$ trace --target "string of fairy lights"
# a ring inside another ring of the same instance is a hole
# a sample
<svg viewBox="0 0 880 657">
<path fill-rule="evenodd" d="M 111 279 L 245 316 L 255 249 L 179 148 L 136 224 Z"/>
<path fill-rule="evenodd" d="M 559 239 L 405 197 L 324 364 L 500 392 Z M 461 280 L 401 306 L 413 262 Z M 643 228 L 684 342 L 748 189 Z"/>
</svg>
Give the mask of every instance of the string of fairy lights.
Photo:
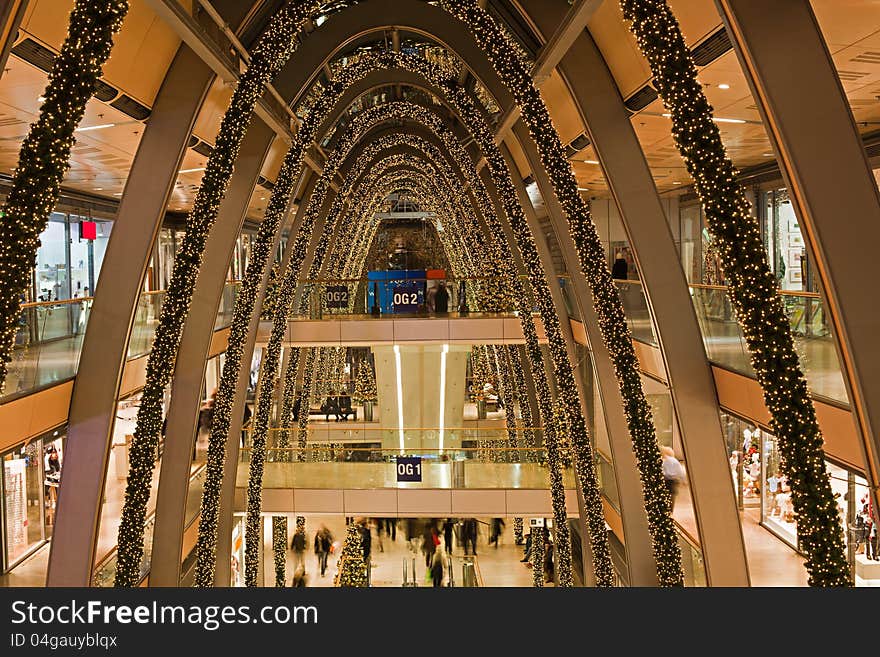
<svg viewBox="0 0 880 657">
<path fill-rule="evenodd" d="M 76 141 L 74 132 L 84 116 L 86 106 L 113 46 L 113 38 L 120 28 L 129 8 L 128 0 L 77 0 L 69 17 L 67 36 L 52 66 L 37 120 L 31 126 L 21 146 L 17 165 L 12 177 L 12 187 L 0 213 L 0 295 L 0 393 L 4 388 L 12 355 L 22 304 L 32 280 L 40 235 L 45 229 L 59 197 L 61 183 L 68 170 L 71 150 Z"/>
<path fill-rule="evenodd" d="M 539 91 L 533 82 L 530 72 L 512 52 L 510 38 L 491 15 L 474 0 L 442 0 L 441 6 L 464 23 L 478 41 L 494 69 L 512 94 L 537 148 L 543 166 L 566 217 L 577 252 L 581 271 L 590 287 L 601 333 L 614 367 L 624 404 L 624 410 L 639 471 L 659 581 L 662 586 L 683 586 L 683 573 L 677 533 L 670 512 L 670 496 L 662 475 L 662 462 L 649 405 L 643 392 L 637 361 L 620 299 L 612 280 L 601 241 L 591 218 L 588 205 L 578 190 L 578 185 L 561 140 Z M 580 419 L 570 414 L 572 405 L 566 403 L 573 434 L 581 432 Z M 572 394 L 564 384 L 560 391 L 563 396 Z"/>
<path fill-rule="evenodd" d="M 554 512 L 558 521 L 564 525 L 566 516 L 562 478 L 557 451 L 551 447 L 548 451 L 548 461 L 551 472 L 551 490 L 554 503 Z M 524 321 L 523 327 L 532 356 L 532 364 L 538 363 L 542 367 L 542 356 L 532 321 Z M 537 384 L 538 394 L 543 400 L 543 407 L 548 414 L 552 406 L 549 388 L 546 383 L 546 377 L 541 369 L 541 374 L 535 374 L 536 378 L 542 381 L 544 385 Z M 519 309 L 521 318 L 531 318 L 531 306 L 526 303 L 527 296 L 520 290 L 516 290 L 515 295 L 516 299 L 524 303 Z M 483 201 L 480 207 L 491 208 L 481 182 L 475 175 L 475 179 L 470 181 L 473 189 L 478 191 Z M 496 234 L 502 234 L 500 225 L 496 220 L 490 226 L 490 231 Z M 525 239 L 532 239 L 523 218 L 521 224 L 524 228 L 525 233 L 519 237 Z M 545 440 L 552 444 L 552 427 L 549 432 L 545 426 Z M 600 521 L 604 525 L 604 520 L 601 516 L 593 523 L 593 527 L 598 526 Z M 519 208 L 511 190 L 510 197 L 511 203 Z M 555 318 L 555 313 L 552 318 L 544 320 L 546 324 L 553 326 L 552 322 Z M 457 140 L 449 141 L 450 149 L 458 145 Z M 511 263 L 512 257 L 506 257 L 502 262 Z M 545 285 L 545 298 L 549 298 L 549 292 Z M 592 510 L 598 509 L 601 513 L 601 505 L 595 505 Z M 542 317 L 547 314 L 548 307 L 544 307 Z M 535 260 L 538 260 L 536 251 L 532 243 Z M 516 286 L 519 282 L 514 273 L 513 278 Z M 562 364 L 563 368 L 569 364 L 566 359 Z M 560 549 L 560 554 L 564 554 L 564 550 Z M 565 531 L 561 528 L 559 532 Z M 550 312 L 554 312 L 551 307 Z"/>
<path fill-rule="evenodd" d="M 318 3 L 287 4 L 274 15 L 253 51 L 251 63 L 241 77 L 223 119 L 199 189 L 186 222 L 186 231 L 176 257 L 155 332 L 154 343 L 147 361 L 146 374 L 133 440 L 129 452 L 129 471 L 118 537 L 118 555 L 115 585 L 122 587 L 136 586 L 140 578 L 140 564 L 143 553 L 144 522 L 154 468 L 154 458 L 162 426 L 164 390 L 170 381 L 208 237 L 227 189 L 242 140 L 251 122 L 255 105 L 262 95 L 266 85 L 285 64 L 295 49 L 296 36 Z M 218 454 L 217 445 L 209 445 L 214 457 L 206 472 L 206 483 L 222 475 L 223 452 Z M 219 502 L 218 496 L 202 506 L 200 525 L 213 523 L 215 533 Z M 200 541 L 196 580 L 203 585 L 207 579 L 204 566 L 203 546 Z M 242 345 L 231 345 L 232 353 Z M 216 467 L 218 460 L 221 465 L 219 474 Z M 213 566 L 209 572 L 213 581 Z"/>
<path fill-rule="evenodd" d="M 283 163 L 235 306 L 226 359 L 213 415 L 197 548 L 196 585 L 213 585 L 225 451 L 250 322 L 262 302 L 271 254 L 285 219 L 307 145 L 345 90 L 374 70 L 400 68 L 420 75 L 440 90 L 478 143 L 515 238 L 547 336 L 560 401 L 554 422 L 554 407 L 527 294 L 512 265 L 511 245 L 493 236 L 504 235 L 486 189 L 459 142 L 434 113 L 410 102 L 383 104 L 342 136 L 325 171 L 335 171 L 369 126 L 403 114 L 437 134 L 457 168 L 444 161 L 443 152 L 423 140 L 380 140 L 384 149 L 409 144 L 426 157 L 400 158 L 334 198 L 333 225 L 341 214 L 340 234 L 353 235 L 353 249 L 332 260 L 334 272 L 360 272 L 378 226 L 374 213 L 391 180 L 443 215 L 449 229 L 442 239 L 455 275 L 466 276 L 479 270 L 494 274 L 467 291 L 469 301 L 490 310 L 515 305 L 520 316 L 547 450 L 562 586 L 571 585 L 570 554 L 560 462 L 563 442 L 570 444 L 578 480 L 583 490 L 597 582 L 608 586 L 613 578 L 591 445 L 565 345 L 531 231 L 519 205 L 509 169 L 477 104 L 449 72 L 452 57 L 441 66 L 414 55 L 387 52 L 367 55 L 340 69 L 311 107 Z M 822 437 L 794 347 L 789 325 L 743 190 L 739 186 L 676 19 L 664 0 L 619 0 L 653 73 L 656 87 L 673 121 L 673 136 L 693 178 L 730 285 L 730 291 L 780 447 L 783 470 L 791 485 L 799 536 L 812 586 L 851 586 L 841 526 L 825 466 Z M 135 586 L 140 579 L 146 507 L 162 423 L 162 400 L 171 376 L 208 236 L 217 215 L 256 102 L 293 53 L 299 32 L 319 7 L 318 2 L 287 2 L 272 18 L 232 96 L 186 225 L 156 330 L 130 454 L 130 468 L 119 530 L 116 586 Z M 568 221 L 582 271 L 591 289 L 602 335 L 614 364 L 641 478 L 660 583 L 669 586 L 682 584 L 681 557 L 660 467 L 659 450 L 622 307 L 605 262 L 604 251 L 546 107 L 515 41 L 476 0 L 441 0 L 441 6 L 468 26 L 518 105 Z M 126 0 L 77 0 L 70 17 L 68 34 L 49 79 L 39 117 L 23 143 L 0 228 L 0 307 L 0 390 L 5 382 L 21 301 L 31 275 L 40 235 L 55 204 L 78 126 L 128 8 Z M 313 192 L 274 304 L 272 337 L 261 372 L 248 491 L 246 581 L 255 585 L 262 477 L 274 383 L 278 375 L 283 330 L 296 294 L 296 282 L 331 178 L 322 176 Z M 516 445 L 517 404 L 525 427 L 533 425 L 520 351 L 508 344 L 474 350 L 474 370 L 496 378 L 506 412 L 509 445 Z M 284 379 L 278 446 L 286 456 L 295 402 L 305 409 L 316 390 L 315 368 L 338 373 L 344 349 L 292 349 Z M 276 584 L 284 585 L 284 565 L 278 559 L 287 542 L 287 519 L 273 518 Z M 334 234 L 326 220 L 312 266 L 321 266 Z M 305 447 L 308 412 L 299 412 L 298 445 Z M 460 175 L 474 201 L 469 204 L 453 193 Z M 475 208 L 479 209 L 489 234 L 483 234 Z M 535 444 L 534 433 L 524 435 L 525 445 Z M 303 370 L 303 386 L 297 391 L 298 371 Z"/>
<path fill-rule="evenodd" d="M 777 289 L 777 283 L 769 267 L 757 223 L 751 218 L 746 194 L 736 179 L 736 170 L 726 152 L 709 103 L 698 80 L 696 68 L 677 21 L 665 0 L 620 0 L 623 12 L 653 73 L 655 86 L 672 120 L 673 137 L 693 179 L 728 282 L 729 293 L 751 355 L 751 363 L 762 389 L 782 458 L 780 467 L 790 483 L 800 545 L 805 554 L 810 586 L 852 586 L 838 510 L 825 465 L 823 441 L 805 379 L 794 346 L 789 322 Z"/>
</svg>

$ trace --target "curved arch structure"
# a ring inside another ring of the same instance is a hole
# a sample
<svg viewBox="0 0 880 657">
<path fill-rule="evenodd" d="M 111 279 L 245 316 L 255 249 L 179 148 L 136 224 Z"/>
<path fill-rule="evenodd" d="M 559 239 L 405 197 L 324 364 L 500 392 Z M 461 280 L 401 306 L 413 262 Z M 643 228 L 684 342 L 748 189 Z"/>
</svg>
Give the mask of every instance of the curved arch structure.
<svg viewBox="0 0 880 657">
<path fill-rule="evenodd" d="M 333 14 L 298 39 L 294 54 L 275 79 L 275 87 L 293 108 L 303 100 L 319 73 L 356 43 L 387 31 L 406 31 L 446 48 L 505 110 L 487 154 L 488 116 L 475 104 L 476 116 L 465 116 L 450 83 L 401 63 L 414 56 L 386 53 L 366 62 L 348 82 L 330 81 L 339 97 L 321 107 L 322 118 L 306 117 L 301 140 L 296 135 L 281 187 L 273 191 L 278 213 L 259 235 L 269 254 L 275 253 L 285 229 L 291 236 L 281 264 L 289 276 L 359 276 L 376 226 L 370 219 L 380 200 L 396 189 L 431 198 L 450 223 L 442 241 L 456 274 L 472 275 L 489 266 L 520 296 L 529 365 L 519 377 L 499 351 L 499 370 L 518 386 L 534 380 L 536 404 L 548 436 L 548 452 L 556 448 L 549 409 L 554 388 L 583 419 L 591 392 L 571 371 L 578 362 L 574 337 L 546 238 L 519 170 L 528 167 L 540 193 L 582 317 L 610 439 L 631 585 L 657 586 L 658 575 L 643 490 L 619 386 L 563 204 L 556 197 L 553 180 L 526 122 L 517 118 L 516 100 L 479 42 L 447 10 L 418 0 L 364 0 Z M 514 5 L 544 43 L 534 70 L 555 69 L 574 104 L 599 158 L 642 275 L 686 455 L 702 552 L 709 585 L 748 586 L 748 570 L 711 374 L 687 288 L 650 171 L 609 68 L 583 23 L 599 3 L 583 0 L 516 0 Z M 70 414 L 69 438 L 78 445 L 67 453 L 48 577 L 51 586 L 81 586 L 90 584 L 117 392 L 138 292 L 189 135 L 215 74 L 185 45 L 168 71 L 130 175 L 104 266 L 122 274 L 104 279 L 92 311 Z M 150 586 L 178 586 L 191 450 L 205 362 L 232 249 L 275 130 L 257 119 L 248 131 L 204 258 L 177 357 L 158 492 Z M 212 430 L 210 463 L 217 488 L 203 500 L 197 582 L 229 585 L 229 546 L 246 373 L 239 365 L 251 362 L 270 260 L 248 272 L 248 295 L 234 324 L 236 364 L 224 373 L 224 415 Z M 797 196 L 829 293 L 849 387 L 863 436 L 870 478 L 876 495 L 878 446 L 871 430 L 876 408 L 856 348 L 874 357 L 864 345 L 877 313 L 844 321 L 843 305 L 854 305 L 831 285 L 843 270 L 838 242 L 823 250 L 829 210 L 826 198 L 804 192 Z M 782 131 L 797 91 L 774 96 L 772 57 L 761 51 L 760 20 L 740 0 L 716 0 L 733 35 L 736 47 L 783 158 L 784 171 L 794 189 L 806 190 L 820 173 L 805 164 L 802 133 Z M 302 303 L 295 284 L 287 284 L 261 374 L 256 413 L 256 452 L 263 448 L 272 402 L 289 412 L 298 379 L 307 396 L 313 372 L 328 352 L 293 350 L 280 365 L 280 331 L 286 324 L 286 308 Z M 609 584 L 602 564 L 610 562 L 589 443 L 584 445 L 578 472 L 582 530 L 597 551 L 595 584 Z M 335 129 L 356 99 L 387 84 L 425 91 L 441 103 L 435 107 L 392 100 L 356 116 L 343 130 Z M 546 327 L 560 342 L 545 363 L 538 346 L 519 274 L 530 275 Z M 869 178 L 850 176 L 852 203 L 875 214 L 880 203 Z M 309 146 L 327 136 L 328 174 L 302 168 Z M 254 510 L 259 515 L 261 462 L 251 461 Z M 554 506 L 558 526 L 565 517 L 564 500 Z M 218 2 L 231 17 L 243 8 Z M 810 15 L 800 15 L 802 31 L 808 32 Z M 567 550 L 566 524 L 558 541 Z M 339 246 L 349 241 L 356 246 L 347 254 Z M 249 538 L 252 559 L 259 539 Z"/>
</svg>

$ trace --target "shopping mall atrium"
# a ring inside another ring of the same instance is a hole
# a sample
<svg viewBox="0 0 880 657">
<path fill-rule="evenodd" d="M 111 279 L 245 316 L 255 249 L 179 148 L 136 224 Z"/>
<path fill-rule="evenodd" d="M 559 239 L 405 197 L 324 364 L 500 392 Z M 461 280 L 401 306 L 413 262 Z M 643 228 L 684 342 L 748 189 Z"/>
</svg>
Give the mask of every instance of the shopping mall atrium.
<svg viewBox="0 0 880 657">
<path fill-rule="evenodd" d="M 6 0 L 0 2 L 0 539 L 0 585 L 11 587 L 880 587 L 880 309 L 871 272 L 880 238 L 880 3 L 870 0 Z"/>
</svg>

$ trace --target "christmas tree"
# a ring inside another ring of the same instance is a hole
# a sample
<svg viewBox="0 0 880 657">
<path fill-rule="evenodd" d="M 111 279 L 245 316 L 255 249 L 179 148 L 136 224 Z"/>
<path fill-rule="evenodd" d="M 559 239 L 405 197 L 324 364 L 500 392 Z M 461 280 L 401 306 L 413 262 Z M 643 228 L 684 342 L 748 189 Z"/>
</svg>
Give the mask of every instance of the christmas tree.
<svg viewBox="0 0 880 657">
<path fill-rule="evenodd" d="M 339 563 L 339 570 L 337 586 L 342 587 L 368 587 L 367 566 L 363 557 L 360 532 L 357 525 L 353 523 L 348 526 L 347 533 Z"/>
<path fill-rule="evenodd" d="M 362 403 L 375 401 L 377 397 L 377 390 L 376 383 L 371 364 L 367 360 L 363 360 L 359 366 L 355 384 L 354 396 L 356 400 Z"/>
</svg>

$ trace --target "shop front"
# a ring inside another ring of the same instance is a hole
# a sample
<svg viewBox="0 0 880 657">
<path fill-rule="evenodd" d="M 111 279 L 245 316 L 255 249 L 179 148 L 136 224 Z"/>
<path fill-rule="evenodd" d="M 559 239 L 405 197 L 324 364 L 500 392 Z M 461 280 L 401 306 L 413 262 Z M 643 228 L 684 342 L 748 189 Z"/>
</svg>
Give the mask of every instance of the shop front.
<svg viewBox="0 0 880 657">
<path fill-rule="evenodd" d="M 0 476 L 3 491 L 2 508 L 3 532 L 2 571 L 7 572 L 50 539 L 54 528 L 58 489 L 63 461 L 63 435 L 61 431 L 53 431 L 1 454 L 3 466 Z"/>
</svg>

